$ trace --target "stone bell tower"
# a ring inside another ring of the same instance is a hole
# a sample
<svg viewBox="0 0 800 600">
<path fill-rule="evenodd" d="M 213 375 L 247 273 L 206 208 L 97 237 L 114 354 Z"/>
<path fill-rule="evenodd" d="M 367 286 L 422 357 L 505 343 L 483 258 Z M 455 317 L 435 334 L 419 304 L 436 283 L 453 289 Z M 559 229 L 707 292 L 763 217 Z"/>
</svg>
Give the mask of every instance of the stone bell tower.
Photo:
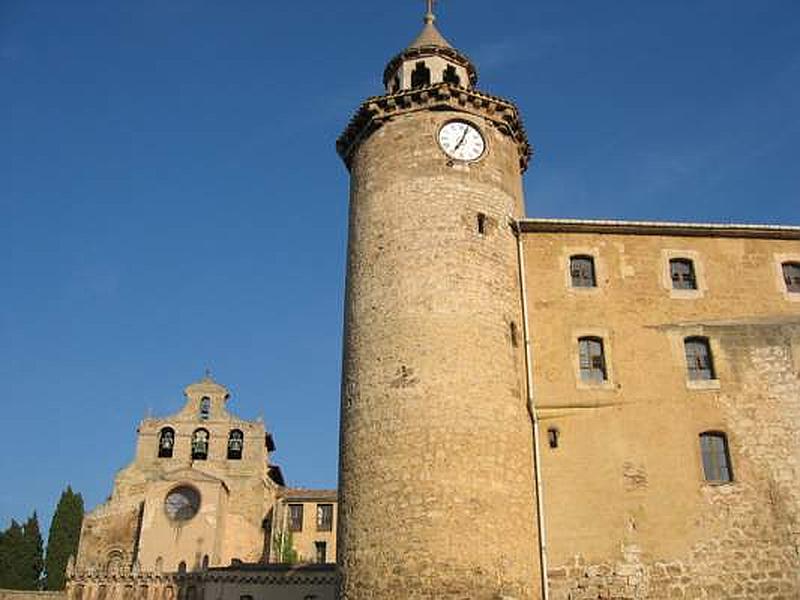
<svg viewBox="0 0 800 600">
<path fill-rule="evenodd" d="M 342 599 L 530 599 L 538 596 L 538 564 L 531 424 L 526 407 L 523 347 L 515 239 L 509 219 L 523 216 L 522 176 L 531 152 L 518 112 L 513 103 L 476 90 L 477 72 L 470 60 L 443 38 L 429 9 L 421 35 L 389 63 L 384 74 L 385 94 L 365 100 L 336 145 L 351 174 L 348 260 L 341 415 L 339 561 L 342 572 Z"/>
</svg>

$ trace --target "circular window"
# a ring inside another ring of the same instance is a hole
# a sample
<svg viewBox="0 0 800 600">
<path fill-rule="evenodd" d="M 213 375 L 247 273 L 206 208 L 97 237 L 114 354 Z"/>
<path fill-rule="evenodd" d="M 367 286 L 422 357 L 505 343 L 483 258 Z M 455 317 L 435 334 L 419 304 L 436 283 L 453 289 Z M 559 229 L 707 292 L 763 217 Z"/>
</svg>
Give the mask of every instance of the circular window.
<svg viewBox="0 0 800 600">
<path fill-rule="evenodd" d="M 175 488 L 167 494 L 165 501 L 165 511 L 170 520 L 178 522 L 187 521 L 193 518 L 199 510 L 200 504 L 200 493 L 193 487 L 183 485 Z"/>
</svg>

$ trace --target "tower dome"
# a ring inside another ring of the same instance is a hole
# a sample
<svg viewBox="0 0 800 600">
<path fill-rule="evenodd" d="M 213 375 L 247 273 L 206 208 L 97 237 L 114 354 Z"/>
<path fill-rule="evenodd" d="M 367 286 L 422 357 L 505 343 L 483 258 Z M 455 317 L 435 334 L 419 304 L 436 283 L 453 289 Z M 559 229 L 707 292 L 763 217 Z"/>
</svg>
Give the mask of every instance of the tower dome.
<svg viewBox="0 0 800 600">
<path fill-rule="evenodd" d="M 471 60 L 450 44 L 439 31 L 435 24 L 436 18 L 432 10 L 432 3 L 429 3 L 429 9 L 424 18 L 424 28 L 409 46 L 390 61 L 385 69 L 383 80 L 387 93 L 396 93 L 442 83 L 473 89 L 477 82 L 477 72 Z"/>
</svg>

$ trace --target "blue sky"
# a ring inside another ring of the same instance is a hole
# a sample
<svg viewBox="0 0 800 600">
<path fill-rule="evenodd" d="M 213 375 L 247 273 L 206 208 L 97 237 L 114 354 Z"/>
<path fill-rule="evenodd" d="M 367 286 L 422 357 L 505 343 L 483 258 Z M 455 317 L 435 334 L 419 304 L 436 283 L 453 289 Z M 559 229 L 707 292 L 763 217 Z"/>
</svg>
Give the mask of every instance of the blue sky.
<svg viewBox="0 0 800 600">
<path fill-rule="evenodd" d="M 136 424 L 149 411 L 166 415 L 182 405 L 182 388 L 209 368 L 235 394 L 229 407 L 245 418 L 263 415 L 277 442 L 276 458 L 292 485 L 335 486 L 336 478 L 341 327 L 348 177 L 334 150 L 335 140 L 362 99 L 378 93 L 384 64 L 417 35 L 425 2 L 214 0 L 0 0 L 0 276 L 3 286 L 0 320 L 0 376 L 4 384 L 0 466 L 0 524 L 38 509 L 47 523 L 62 487 L 72 484 L 93 507 L 109 494 L 114 473 L 133 457 Z M 799 223 L 800 173 L 796 159 L 800 122 L 800 6 L 796 0 L 570 0 L 515 1 L 441 0 L 438 20 L 443 33 L 478 64 L 482 89 L 517 101 L 537 154 L 525 179 L 529 216 Z"/>
</svg>

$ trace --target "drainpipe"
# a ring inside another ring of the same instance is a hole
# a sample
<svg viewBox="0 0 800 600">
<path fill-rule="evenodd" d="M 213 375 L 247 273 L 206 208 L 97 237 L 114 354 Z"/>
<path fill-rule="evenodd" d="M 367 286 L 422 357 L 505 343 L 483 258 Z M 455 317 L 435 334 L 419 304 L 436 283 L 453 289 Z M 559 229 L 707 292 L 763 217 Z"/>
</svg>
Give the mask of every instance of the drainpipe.
<svg viewBox="0 0 800 600">
<path fill-rule="evenodd" d="M 540 437 L 540 424 L 534 400 L 530 333 L 525 268 L 520 223 L 512 218 L 510 224 L 516 238 L 518 270 L 521 297 L 524 341 L 527 402 L 527 408 L 532 424 L 533 446 L 533 462 L 535 481 L 535 492 L 537 504 L 537 521 L 542 600 L 549 600 L 549 582 L 547 568 L 547 551 L 541 466 Z"/>
</svg>

